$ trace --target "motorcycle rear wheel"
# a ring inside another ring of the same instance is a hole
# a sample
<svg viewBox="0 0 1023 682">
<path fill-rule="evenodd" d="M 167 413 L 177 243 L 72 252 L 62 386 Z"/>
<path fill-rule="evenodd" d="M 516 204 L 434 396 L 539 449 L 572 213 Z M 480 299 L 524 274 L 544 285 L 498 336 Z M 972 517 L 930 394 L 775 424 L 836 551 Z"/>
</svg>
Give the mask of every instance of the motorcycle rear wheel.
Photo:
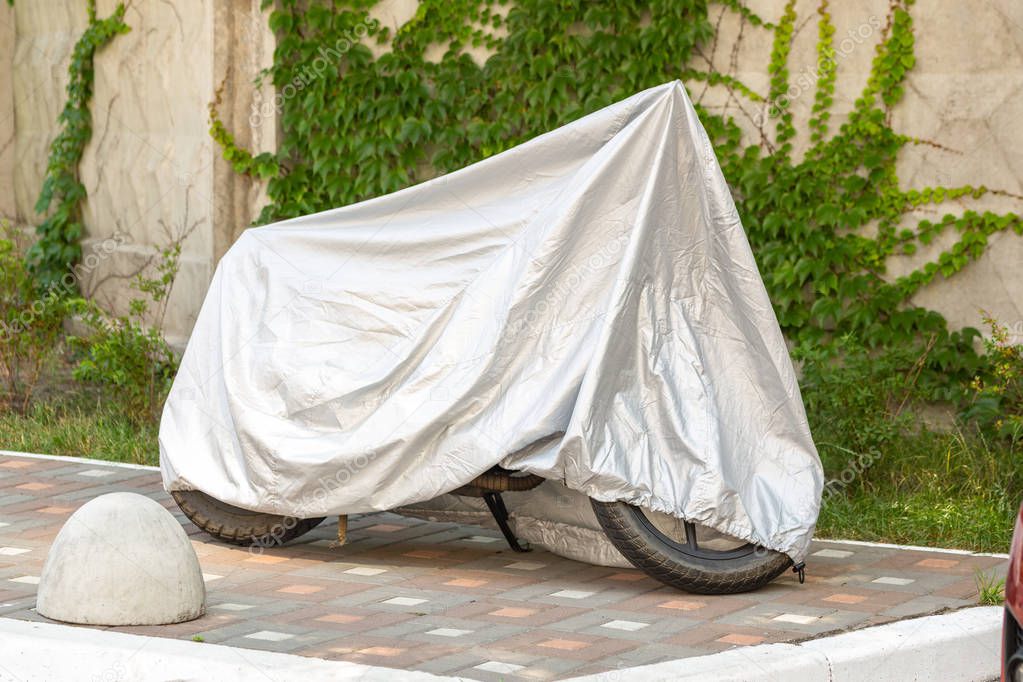
<svg viewBox="0 0 1023 682">
<path fill-rule="evenodd" d="M 743 542 L 701 526 L 621 502 L 602 502 L 590 499 L 598 521 L 612 543 L 636 567 L 663 583 L 691 593 L 706 594 L 731 594 L 755 590 L 767 584 L 792 565 L 792 560 L 785 554 Z"/>
<path fill-rule="evenodd" d="M 310 531 L 322 522 L 325 517 L 302 519 L 251 511 L 228 504 L 197 490 L 172 491 L 171 495 L 182 511 L 197 527 L 216 538 L 228 543 L 245 546 L 273 547 L 282 545 Z"/>
</svg>

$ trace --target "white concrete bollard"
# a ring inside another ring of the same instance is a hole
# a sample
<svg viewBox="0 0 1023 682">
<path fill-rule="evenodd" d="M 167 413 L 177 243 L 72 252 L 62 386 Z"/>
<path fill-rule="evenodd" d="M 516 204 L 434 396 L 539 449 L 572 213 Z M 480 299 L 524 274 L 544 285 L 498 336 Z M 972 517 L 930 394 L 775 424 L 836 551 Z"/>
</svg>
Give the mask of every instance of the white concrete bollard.
<svg viewBox="0 0 1023 682">
<path fill-rule="evenodd" d="M 37 612 L 45 617 L 64 622 L 97 625 L 149 625 L 177 623 L 197 618 L 205 612 L 206 591 L 198 559 L 184 530 L 171 514 L 154 500 L 134 493 L 119 492 L 103 495 L 86 503 L 69 518 L 52 544 L 41 575 L 37 597 Z"/>
</svg>

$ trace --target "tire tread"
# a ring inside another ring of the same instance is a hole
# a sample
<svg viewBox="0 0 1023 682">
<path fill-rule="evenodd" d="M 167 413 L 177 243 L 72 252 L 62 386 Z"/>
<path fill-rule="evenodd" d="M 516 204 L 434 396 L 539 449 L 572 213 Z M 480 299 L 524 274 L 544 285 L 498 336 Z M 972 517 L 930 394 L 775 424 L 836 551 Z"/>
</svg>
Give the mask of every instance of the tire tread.
<svg viewBox="0 0 1023 682">
<path fill-rule="evenodd" d="M 290 528 L 286 527 L 286 517 L 272 514 L 256 513 L 234 507 L 218 500 L 200 491 L 172 491 L 171 495 L 186 517 L 201 530 L 221 541 L 236 545 L 247 546 L 258 544 L 260 538 L 275 537 L 275 544 L 284 544 L 310 531 L 323 521 L 323 517 L 296 520 L 295 525 Z M 274 534 L 275 529 L 280 529 L 279 533 Z"/>
<path fill-rule="evenodd" d="M 710 568 L 666 545 L 656 546 L 657 538 L 641 527 L 632 515 L 632 511 L 627 503 L 590 500 L 598 521 L 612 543 L 633 565 L 661 582 L 685 591 L 702 594 L 731 594 L 755 590 L 767 584 L 793 564 L 787 555 L 771 550 L 756 552 L 750 556 L 714 562 L 721 567 Z"/>
</svg>

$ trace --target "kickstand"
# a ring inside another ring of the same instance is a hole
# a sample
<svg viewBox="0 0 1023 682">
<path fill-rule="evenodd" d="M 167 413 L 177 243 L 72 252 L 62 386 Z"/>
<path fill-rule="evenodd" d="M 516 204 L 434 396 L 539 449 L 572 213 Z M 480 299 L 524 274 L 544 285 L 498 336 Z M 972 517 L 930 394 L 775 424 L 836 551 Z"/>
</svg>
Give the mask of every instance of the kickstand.
<svg viewBox="0 0 1023 682">
<path fill-rule="evenodd" d="M 532 550 L 527 543 L 521 543 L 514 534 L 508 523 L 509 515 L 500 493 L 496 492 L 486 492 L 482 496 L 494 518 L 512 550 L 519 552 L 528 552 Z"/>
</svg>

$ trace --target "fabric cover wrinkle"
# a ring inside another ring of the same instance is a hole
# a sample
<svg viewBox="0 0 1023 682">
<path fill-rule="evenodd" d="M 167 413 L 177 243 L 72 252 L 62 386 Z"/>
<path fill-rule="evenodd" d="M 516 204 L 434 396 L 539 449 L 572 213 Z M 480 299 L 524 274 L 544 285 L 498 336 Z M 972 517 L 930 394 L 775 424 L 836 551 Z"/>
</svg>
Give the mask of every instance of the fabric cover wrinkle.
<svg viewBox="0 0 1023 682">
<path fill-rule="evenodd" d="M 570 493 L 573 500 L 623 501 L 689 520 L 802 560 L 807 551 L 819 510 L 823 479 L 789 355 L 713 148 L 680 81 L 643 92 L 471 166 L 387 196 L 246 231 L 219 262 L 166 404 L 160 427 L 161 471 L 167 490 L 197 489 L 244 509 L 301 517 L 451 505 L 449 493 L 495 465 L 542 475 L 557 494 L 505 496 L 524 527 L 564 552 L 605 563 L 615 556 L 604 544 L 586 554 L 555 537 L 592 538 L 599 529 L 587 508 L 563 515 L 548 506 Z"/>
</svg>

